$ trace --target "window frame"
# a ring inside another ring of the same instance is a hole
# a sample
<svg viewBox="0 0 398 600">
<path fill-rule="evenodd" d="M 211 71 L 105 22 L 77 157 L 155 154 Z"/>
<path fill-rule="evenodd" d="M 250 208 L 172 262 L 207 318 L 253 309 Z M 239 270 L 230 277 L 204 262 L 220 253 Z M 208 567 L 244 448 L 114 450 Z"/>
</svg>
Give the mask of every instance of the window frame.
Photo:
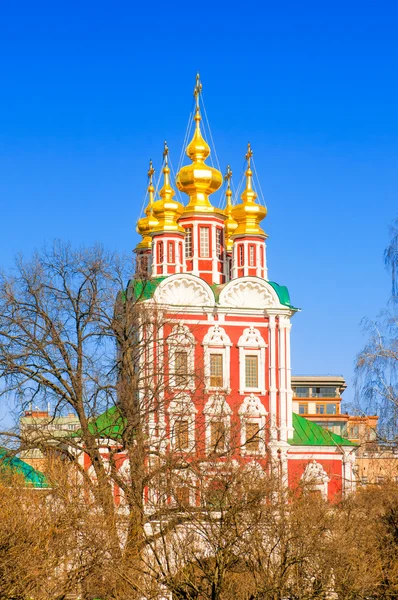
<svg viewBox="0 0 398 600">
<path fill-rule="evenodd" d="M 200 258 L 210 258 L 210 226 L 199 226 L 199 254 Z M 202 238 L 202 234 L 206 234 L 205 238 Z"/>
<path fill-rule="evenodd" d="M 190 226 L 185 229 L 185 234 L 186 232 L 184 243 L 185 241 L 185 258 L 187 259 L 191 259 L 192 257 L 193 243 L 193 228 L 194 227 Z"/>
<path fill-rule="evenodd" d="M 245 328 L 238 341 L 239 355 L 239 380 L 239 393 L 243 395 L 250 392 L 259 393 L 264 396 L 266 392 L 265 385 L 266 357 L 266 351 L 267 345 L 260 332 L 259 329 L 254 328 L 254 326 L 250 326 L 249 328 Z M 246 355 L 258 355 L 258 383 L 257 387 L 246 387 L 246 363 L 245 359 Z"/>
<path fill-rule="evenodd" d="M 210 327 L 203 339 L 202 344 L 204 348 L 204 367 L 205 391 L 216 391 L 222 389 L 226 393 L 230 393 L 230 349 L 232 345 L 231 341 L 224 329 L 218 325 Z M 210 379 L 210 354 L 218 354 L 222 355 L 223 365 L 222 369 L 223 377 L 223 381 L 221 386 L 212 386 Z"/>
</svg>

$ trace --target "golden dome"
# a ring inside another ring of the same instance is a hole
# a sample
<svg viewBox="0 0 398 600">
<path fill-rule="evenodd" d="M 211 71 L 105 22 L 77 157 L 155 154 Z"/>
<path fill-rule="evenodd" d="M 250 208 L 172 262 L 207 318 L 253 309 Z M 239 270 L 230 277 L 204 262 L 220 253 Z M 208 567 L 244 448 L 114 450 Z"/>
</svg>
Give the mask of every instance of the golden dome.
<svg viewBox="0 0 398 600">
<path fill-rule="evenodd" d="M 164 157 L 164 169 L 163 167 L 164 181 L 163 186 L 159 193 L 160 199 L 153 203 L 153 213 L 158 222 L 152 229 L 152 233 L 165 231 L 170 232 L 185 232 L 184 228 L 178 225 L 178 221 L 184 210 L 183 205 L 177 201 L 173 200 L 175 193 L 174 189 L 170 186 L 170 169 L 168 165 L 168 151 L 167 143 L 165 142 L 163 155 Z"/>
<path fill-rule="evenodd" d="M 158 220 L 154 217 L 152 212 L 154 200 L 154 195 L 153 176 L 155 172 L 151 160 L 150 160 L 148 173 L 149 183 L 148 187 L 149 201 L 145 211 L 146 216 L 140 219 L 137 223 L 136 231 L 144 238 L 137 246 L 137 248 L 145 248 L 150 249 L 152 244 L 152 239 L 149 234 L 158 223 Z"/>
<path fill-rule="evenodd" d="M 260 228 L 259 223 L 263 220 L 267 213 L 266 207 L 256 203 L 257 195 L 252 186 L 252 181 L 251 158 L 253 154 L 249 143 L 248 146 L 248 151 L 246 155 L 247 165 L 247 169 L 245 173 L 246 177 L 246 187 L 241 195 L 242 203 L 234 206 L 231 212 L 233 218 L 238 222 L 238 227 L 234 233 L 234 237 L 240 235 L 258 235 L 267 237 L 264 231 Z"/>
<path fill-rule="evenodd" d="M 226 206 L 224 212 L 227 217 L 224 222 L 225 234 L 225 245 L 227 251 L 232 251 L 233 241 L 234 240 L 230 238 L 238 227 L 238 224 L 232 216 L 232 204 L 231 199 L 232 195 L 232 191 L 230 187 L 230 181 L 232 176 L 232 172 L 228 164 L 226 173 L 223 179 L 227 181 L 226 200 Z"/>
<path fill-rule="evenodd" d="M 208 196 L 216 191 L 221 187 L 223 180 L 220 171 L 205 164 L 205 160 L 210 154 L 210 147 L 202 136 L 200 126 L 201 118 L 199 104 L 199 97 L 202 86 L 200 82 L 199 75 L 197 75 L 196 83 L 194 94 L 196 102 L 195 121 L 195 131 L 192 139 L 186 149 L 187 156 L 192 160 L 192 164 L 182 167 L 177 175 L 176 184 L 179 190 L 187 194 L 191 198 L 188 204 L 185 208 L 185 212 L 218 212 L 222 214 L 222 211 L 213 207 L 210 202 Z"/>
</svg>

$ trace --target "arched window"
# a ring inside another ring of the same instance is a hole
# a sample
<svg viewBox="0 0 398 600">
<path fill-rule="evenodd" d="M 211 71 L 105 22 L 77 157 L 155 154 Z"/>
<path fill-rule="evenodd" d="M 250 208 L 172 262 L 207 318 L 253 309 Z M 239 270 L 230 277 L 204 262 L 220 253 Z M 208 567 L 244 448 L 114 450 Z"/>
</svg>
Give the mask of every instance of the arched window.
<svg viewBox="0 0 398 600">
<path fill-rule="evenodd" d="M 230 383 L 230 348 L 232 344 L 229 337 L 223 328 L 218 325 L 210 327 L 203 340 L 204 352 L 205 389 L 210 390 L 222 389 L 229 393 Z"/>
<path fill-rule="evenodd" d="M 179 324 L 174 327 L 167 340 L 169 359 L 169 383 L 170 387 L 180 389 L 194 389 L 194 349 L 195 341 L 194 337 L 187 326 Z"/>
<path fill-rule="evenodd" d="M 161 264 L 163 263 L 164 259 L 164 250 L 163 241 L 159 241 L 158 244 L 158 263 Z"/>
<path fill-rule="evenodd" d="M 238 342 L 239 354 L 240 388 L 238 393 L 242 394 L 249 392 L 256 392 L 265 395 L 265 350 L 267 346 L 259 330 L 252 326 L 245 329 Z"/>
<path fill-rule="evenodd" d="M 238 412 L 241 423 L 241 451 L 242 455 L 265 456 L 265 443 L 266 421 L 267 411 L 259 398 L 253 394 L 244 398 L 244 400 Z"/>
<path fill-rule="evenodd" d="M 230 435 L 230 416 L 232 413 L 231 409 L 223 396 L 216 394 L 209 397 L 204 409 L 206 436 L 206 450 L 207 454 L 220 454 L 228 452 Z"/>
</svg>

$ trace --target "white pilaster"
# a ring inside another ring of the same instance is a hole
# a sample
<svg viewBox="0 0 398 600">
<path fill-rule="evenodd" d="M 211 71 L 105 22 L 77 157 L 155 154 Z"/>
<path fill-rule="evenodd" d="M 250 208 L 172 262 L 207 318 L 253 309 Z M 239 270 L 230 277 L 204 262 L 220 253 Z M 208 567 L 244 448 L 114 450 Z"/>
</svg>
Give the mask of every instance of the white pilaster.
<svg viewBox="0 0 398 600">
<path fill-rule="evenodd" d="M 279 316 L 279 326 L 278 330 L 279 338 L 279 396 L 280 404 L 279 408 L 280 412 L 280 437 L 282 441 L 287 441 L 287 406 L 286 400 L 287 396 L 286 381 L 286 355 L 285 350 L 286 348 L 285 341 L 286 323 L 285 316 Z"/>
<path fill-rule="evenodd" d="M 270 423 L 270 439 L 272 441 L 277 439 L 277 432 L 276 428 L 277 424 L 277 409 L 276 402 L 277 398 L 276 377 L 275 352 L 276 348 L 276 329 L 275 316 L 270 314 L 269 321 L 269 370 L 270 392 L 270 409 L 269 413 Z"/>
</svg>

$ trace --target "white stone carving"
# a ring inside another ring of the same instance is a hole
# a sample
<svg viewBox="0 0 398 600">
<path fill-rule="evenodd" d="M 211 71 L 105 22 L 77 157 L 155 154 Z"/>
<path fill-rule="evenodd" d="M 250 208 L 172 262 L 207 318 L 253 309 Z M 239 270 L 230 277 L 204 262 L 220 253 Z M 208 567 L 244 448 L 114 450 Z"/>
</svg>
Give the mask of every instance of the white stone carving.
<svg viewBox="0 0 398 600">
<path fill-rule="evenodd" d="M 227 284 L 220 294 L 219 302 L 221 306 L 241 308 L 251 308 L 255 309 L 270 308 L 280 306 L 279 299 L 274 289 L 265 281 L 249 276 L 233 280 Z"/>
<path fill-rule="evenodd" d="M 248 327 L 250 328 L 245 328 L 242 335 L 240 337 L 238 342 L 238 346 L 241 347 L 265 348 L 267 345 L 258 329 L 257 329 L 252 326 Z"/>
<path fill-rule="evenodd" d="M 250 396 L 245 397 L 243 402 L 239 409 L 238 413 L 240 416 L 253 417 L 266 416 L 267 412 L 259 397 L 258 397 L 251 393 Z"/>
<path fill-rule="evenodd" d="M 203 412 L 206 415 L 220 416 L 231 415 L 232 411 L 230 407 L 223 396 L 219 394 L 211 395 L 205 405 Z"/>
<path fill-rule="evenodd" d="M 308 486 L 310 490 L 315 491 L 319 491 L 324 499 L 326 500 L 328 496 L 328 484 L 330 480 L 329 476 L 324 469 L 322 465 L 315 460 L 313 460 L 307 464 L 304 472 L 301 479 L 304 484 Z"/>
<path fill-rule="evenodd" d="M 213 292 L 208 284 L 197 277 L 187 274 L 178 274 L 169 276 L 159 284 L 155 291 L 154 296 L 155 302 L 164 305 L 191 307 L 214 306 L 215 300 Z"/>
<path fill-rule="evenodd" d="M 211 327 L 207 333 L 204 337 L 203 341 L 203 345 L 212 346 L 216 346 L 223 347 L 232 345 L 229 337 L 226 333 L 224 329 L 217 324 L 215 326 Z"/>
</svg>

